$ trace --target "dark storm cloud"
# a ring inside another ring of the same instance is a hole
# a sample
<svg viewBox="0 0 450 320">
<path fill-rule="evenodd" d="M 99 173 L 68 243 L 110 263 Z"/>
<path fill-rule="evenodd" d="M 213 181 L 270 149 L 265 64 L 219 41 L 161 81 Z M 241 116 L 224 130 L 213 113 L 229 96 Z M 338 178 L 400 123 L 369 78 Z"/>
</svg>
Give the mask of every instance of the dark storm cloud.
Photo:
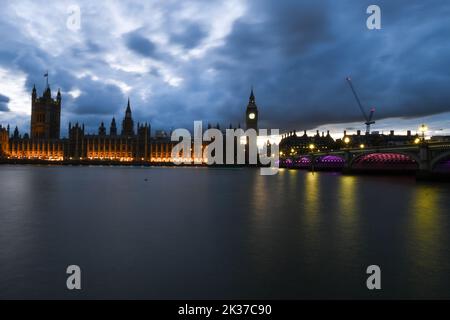
<svg viewBox="0 0 450 320">
<path fill-rule="evenodd" d="M 222 73 L 221 87 L 226 87 L 231 91 L 237 93 L 235 100 L 231 98 L 228 104 L 239 106 L 234 112 L 233 117 L 240 116 L 243 121 L 242 114 L 251 85 L 255 85 L 255 90 L 259 104 L 265 114 L 266 125 L 292 121 L 300 113 L 304 116 L 307 111 L 300 104 L 305 86 L 315 73 L 306 61 L 322 43 L 333 40 L 333 31 L 331 25 L 330 11 L 318 6 L 313 7 L 309 4 L 294 2 L 276 4 L 268 1 L 252 2 L 252 7 L 248 10 L 255 15 L 264 18 L 260 22 L 254 23 L 243 17 L 235 23 L 224 47 L 218 50 L 215 66 Z M 224 108 L 222 116 L 227 116 Z M 291 116 L 286 117 L 289 111 Z"/>
<path fill-rule="evenodd" d="M 141 35 L 140 31 L 134 31 L 125 35 L 124 37 L 126 45 L 129 49 L 143 56 L 156 58 L 157 54 L 157 48 L 155 44 L 151 41 L 142 35 Z"/>
<path fill-rule="evenodd" d="M 206 37 L 207 33 L 205 29 L 201 26 L 197 24 L 189 24 L 184 27 L 182 31 L 177 33 L 172 34 L 171 39 L 174 42 L 181 45 L 186 48 L 189 49 L 193 48 L 200 44 L 201 41 Z"/>
<path fill-rule="evenodd" d="M 2 112 L 6 112 L 10 111 L 8 107 L 8 104 L 10 100 L 9 97 L 5 96 L 1 94 L 0 95 L 0 111 Z"/>
<path fill-rule="evenodd" d="M 98 44 L 94 42 L 90 41 L 85 42 L 87 43 L 83 43 L 78 46 L 74 46 L 72 49 L 72 55 L 75 57 L 86 58 L 86 56 L 91 55 L 95 55 L 103 53 L 104 49 Z"/>
<path fill-rule="evenodd" d="M 98 83 L 96 81 L 86 80 L 87 84 L 80 86 L 82 92 L 80 96 L 73 100 L 72 107 L 69 112 L 80 115 L 100 115 L 104 114 L 109 115 L 114 114 L 119 111 L 125 100 L 120 88 L 114 85 Z M 88 88 L 95 82 L 95 91 Z"/>
<path fill-rule="evenodd" d="M 109 85 L 104 87 L 104 89 L 96 95 L 92 96 L 88 94 L 84 93 L 78 98 L 73 101 L 75 107 L 70 110 L 75 114 L 82 115 L 91 115 L 93 114 L 98 115 L 107 114 L 111 114 L 119 110 L 119 106 L 117 103 L 109 106 L 104 103 L 105 100 L 109 100 L 111 95 L 108 91 L 110 89 L 117 89 L 116 87 Z M 117 97 L 119 96 L 115 95 Z"/>
<path fill-rule="evenodd" d="M 366 108 L 376 106 L 378 118 L 394 117 L 412 117 L 450 111 L 450 90 L 446 90 L 450 79 L 447 71 L 450 67 L 450 46 L 444 38 L 450 34 L 449 6 L 441 1 L 434 1 L 432 11 L 428 3 L 401 1 L 396 5 L 386 1 L 379 1 L 382 11 L 382 30 L 370 31 L 365 26 L 367 15 L 364 11 L 370 3 L 366 1 L 358 3 L 349 1 L 316 3 L 301 1 L 253 1 L 249 11 L 264 18 L 262 22 L 251 23 L 244 17 L 236 22 L 225 46 L 219 50 L 214 64 L 221 72 L 221 87 L 239 93 L 239 97 L 244 97 L 251 83 L 255 85 L 258 101 L 267 124 L 273 126 L 297 128 L 301 127 L 310 128 L 327 122 L 362 121 L 362 117 L 345 79 L 346 75 L 352 75 L 358 92 Z M 238 98 L 233 103 L 238 104 Z"/>
</svg>

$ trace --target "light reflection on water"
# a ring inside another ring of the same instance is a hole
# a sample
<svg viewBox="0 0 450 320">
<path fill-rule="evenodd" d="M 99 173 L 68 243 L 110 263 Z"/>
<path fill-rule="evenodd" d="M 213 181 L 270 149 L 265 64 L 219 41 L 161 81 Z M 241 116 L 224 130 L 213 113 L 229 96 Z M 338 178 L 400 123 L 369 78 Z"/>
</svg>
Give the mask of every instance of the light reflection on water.
<svg viewBox="0 0 450 320">
<path fill-rule="evenodd" d="M 340 178 L 338 199 L 339 205 L 338 209 L 337 228 L 339 236 L 337 240 L 341 242 L 339 247 L 343 249 L 341 253 L 343 257 L 342 260 L 347 263 L 353 261 L 359 247 L 357 244 L 361 242 L 360 233 L 361 232 L 359 223 L 361 212 L 358 204 L 359 192 L 357 185 L 358 179 L 354 176 L 342 176 Z"/>
<path fill-rule="evenodd" d="M 421 184 L 410 178 L 388 177 L 343 176 L 339 174 L 284 170 L 275 176 L 259 176 L 259 170 L 245 169 L 65 167 L 2 166 L 0 172 L 0 298 L 9 298 L 303 298 L 450 298 L 450 220 L 448 209 L 450 202 L 450 187 L 445 184 Z M 65 291 L 65 267 L 73 262 L 82 266 L 86 290 L 76 295 Z M 371 264 L 379 264 L 382 270 L 382 292 L 375 294 L 365 289 L 365 268 Z"/>
<path fill-rule="evenodd" d="M 305 218 L 307 226 L 313 231 L 314 231 L 320 218 L 319 206 L 320 198 L 320 178 L 318 174 L 309 173 L 304 176 L 304 182 L 305 186 L 304 188 Z"/>
<path fill-rule="evenodd" d="M 412 265 L 411 272 L 411 282 L 416 290 L 421 292 L 421 296 L 425 297 L 429 294 L 433 294 L 436 286 L 442 285 L 440 275 L 445 272 L 449 272 L 450 268 L 450 262 L 448 258 L 448 252 L 449 214 L 448 203 L 441 198 L 446 196 L 440 192 L 439 188 L 433 185 L 424 184 L 417 187 L 412 198 L 411 205 L 411 212 L 408 236 L 408 247 L 410 250 L 410 260 Z M 416 281 L 422 277 L 428 278 L 426 284 Z"/>
</svg>

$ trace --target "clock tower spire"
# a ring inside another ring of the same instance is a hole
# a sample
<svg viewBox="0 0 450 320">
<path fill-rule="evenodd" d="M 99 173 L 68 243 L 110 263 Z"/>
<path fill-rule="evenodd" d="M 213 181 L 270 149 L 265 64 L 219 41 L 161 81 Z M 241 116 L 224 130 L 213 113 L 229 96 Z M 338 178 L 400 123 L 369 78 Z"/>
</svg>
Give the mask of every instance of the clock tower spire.
<svg viewBox="0 0 450 320">
<path fill-rule="evenodd" d="M 255 99 L 254 91 L 252 86 L 248 104 L 246 110 L 246 130 L 251 129 L 258 130 L 258 111 Z"/>
<path fill-rule="evenodd" d="M 248 101 L 247 109 L 245 113 L 245 118 L 246 130 L 251 129 L 259 130 L 258 129 L 258 107 L 256 106 L 256 102 L 255 95 L 253 92 L 253 85 L 250 93 L 250 97 Z"/>
</svg>

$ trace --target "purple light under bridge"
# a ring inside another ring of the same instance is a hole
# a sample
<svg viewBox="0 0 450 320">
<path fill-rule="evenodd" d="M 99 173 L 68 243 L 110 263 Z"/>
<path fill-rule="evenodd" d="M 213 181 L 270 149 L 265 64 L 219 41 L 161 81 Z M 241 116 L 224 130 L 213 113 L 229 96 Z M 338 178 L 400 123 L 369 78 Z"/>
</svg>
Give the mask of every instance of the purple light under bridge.
<svg viewBox="0 0 450 320">
<path fill-rule="evenodd" d="M 344 164 L 345 160 L 341 157 L 332 155 L 328 155 L 317 158 L 316 161 L 317 163 L 332 164 Z"/>
</svg>

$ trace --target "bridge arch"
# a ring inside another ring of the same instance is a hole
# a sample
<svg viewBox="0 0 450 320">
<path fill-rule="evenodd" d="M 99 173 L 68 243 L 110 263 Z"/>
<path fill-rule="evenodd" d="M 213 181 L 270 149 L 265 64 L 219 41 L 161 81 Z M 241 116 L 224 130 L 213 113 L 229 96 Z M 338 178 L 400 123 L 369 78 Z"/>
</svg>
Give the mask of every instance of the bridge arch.
<svg viewBox="0 0 450 320">
<path fill-rule="evenodd" d="M 436 171 L 440 171 L 440 169 L 444 169 L 445 171 L 449 171 L 450 169 L 450 151 L 447 151 L 433 158 L 430 163 L 430 169 L 433 171 L 438 170 Z M 444 163 L 442 162 L 445 160 L 448 159 L 448 161 L 444 164 L 445 166 L 448 162 L 448 168 L 439 168 L 440 165 Z"/>
<path fill-rule="evenodd" d="M 303 155 L 296 157 L 296 159 L 294 161 L 294 165 L 298 168 L 309 168 L 311 164 L 312 160 L 310 156 L 308 155 Z"/>
<path fill-rule="evenodd" d="M 381 151 L 376 152 L 371 152 L 363 153 L 353 157 L 350 162 L 349 167 L 353 169 L 363 169 L 394 170 L 406 170 L 404 171 L 417 170 L 419 167 L 420 160 L 419 156 L 411 153 L 403 152 Z"/>
<path fill-rule="evenodd" d="M 311 157 L 308 155 L 300 155 L 302 156 L 293 157 L 289 157 L 282 160 L 280 160 L 280 164 L 282 164 L 287 167 L 294 168 L 305 168 L 310 166 L 311 164 Z"/>
<path fill-rule="evenodd" d="M 343 156 L 337 155 L 324 155 L 320 156 L 316 156 L 315 159 L 315 163 L 345 163 L 345 159 Z"/>
<path fill-rule="evenodd" d="M 345 158 L 339 155 L 330 154 L 328 155 L 324 155 L 316 156 L 314 159 L 314 167 L 315 169 L 324 170 L 342 170 L 345 166 L 345 162 L 346 164 Z"/>
</svg>

